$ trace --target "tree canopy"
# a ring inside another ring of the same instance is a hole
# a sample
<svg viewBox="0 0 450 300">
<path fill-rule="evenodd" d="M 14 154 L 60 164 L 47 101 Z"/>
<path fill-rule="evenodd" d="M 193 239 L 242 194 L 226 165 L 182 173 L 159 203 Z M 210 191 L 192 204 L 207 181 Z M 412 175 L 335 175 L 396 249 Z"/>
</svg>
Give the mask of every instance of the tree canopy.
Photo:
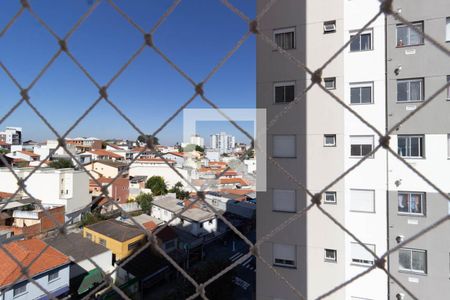
<svg viewBox="0 0 450 300">
<path fill-rule="evenodd" d="M 74 166 L 71 160 L 67 159 L 57 159 L 59 160 L 54 160 L 49 163 L 49 167 L 57 169 L 68 168 L 74 168 Z"/>
<path fill-rule="evenodd" d="M 165 182 L 163 177 L 159 176 L 151 176 L 147 181 L 145 187 L 149 189 L 151 189 L 153 195 L 158 196 L 167 194 L 168 190 L 167 191 L 167 186 Z"/>
<path fill-rule="evenodd" d="M 174 193 L 176 194 L 176 198 L 181 199 L 185 199 L 189 198 L 189 192 L 182 189 L 183 188 L 183 184 L 181 182 L 177 182 L 169 191 L 170 193 Z"/>
<path fill-rule="evenodd" d="M 151 210 L 153 198 L 151 194 L 147 193 L 142 193 L 138 195 L 135 200 L 140 206 L 142 210 L 143 211 L 147 213 L 151 213 Z"/>
</svg>

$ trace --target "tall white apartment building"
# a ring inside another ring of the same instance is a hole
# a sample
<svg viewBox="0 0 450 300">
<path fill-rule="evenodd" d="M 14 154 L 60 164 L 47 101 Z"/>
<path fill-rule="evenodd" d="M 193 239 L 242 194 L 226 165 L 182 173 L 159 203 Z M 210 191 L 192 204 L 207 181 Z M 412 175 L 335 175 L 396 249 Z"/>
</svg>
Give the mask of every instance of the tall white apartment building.
<svg viewBox="0 0 450 300">
<path fill-rule="evenodd" d="M 198 145 L 199 146 L 203 148 L 204 148 L 204 138 L 198 135 L 192 135 L 190 138 L 190 144 Z"/>
<path fill-rule="evenodd" d="M 221 133 L 210 135 L 210 141 L 211 141 L 210 145 L 211 149 L 217 150 L 221 153 L 228 153 L 232 151 L 235 145 L 235 137 L 224 132 L 219 132 Z"/>
<path fill-rule="evenodd" d="M 302 98 L 267 131 L 267 154 L 313 193 L 317 193 L 373 150 L 379 143 L 379 135 L 315 84 L 304 96 L 304 91 L 311 83 L 311 76 L 267 43 L 257 39 L 257 107 L 266 109 L 269 122 L 291 102 Z M 450 80 L 450 58 L 418 34 L 393 18 L 381 15 L 323 69 L 321 85 L 334 94 L 378 131 L 383 134 Z M 332 216 L 378 256 L 450 213 L 447 201 L 394 157 L 381 149 L 323 193 L 321 207 Z M 319 210 L 314 207 L 261 245 L 261 255 L 299 292 L 307 299 L 315 299 L 374 266 L 375 258 Z M 313 72 L 320 68 L 380 10 L 380 2 L 375 0 L 344 0 L 328 1 L 306 0 L 277 1 L 258 23 L 258 29 Z M 391 134 L 391 148 L 444 190 L 450 192 L 448 177 L 450 149 L 450 88 L 441 93 L 435 101 Z M 450 224 L 445 224 L 391 254 L 386 262 L 386 268 L 420 299 L 437 299 L 450 293 L 448 281 L 450 246 L 448 239 L 441 240 L 450 233 Z M 257 193 L 257 239 L 261 238 L 311 203 L 311 197 L 273 164 L 267 163 L 267 191 Z M 436 0 L 424 2 L 416 0 L 396 0 L 393 8 L 416 26 L 443 43 L 450 42 L 450 0 Z M 381 269 L 375 269 L 326 297 L 330 299 L 369 300 L 388 299 L 413 299 Z M 298 295 L 263 263 L 257 263 L 257 299 L 298 299 Z M 270 0 L 257 0 L 257 10 L 261 11 Z"/>
<path fill-rule="evenodd" d="M 8 144 L 13 145 L 21 145 L 22 143 L 22 128 L 18 127 L 6 127 L 5 131 L 1 132 L 0 133 L 0 141 L 2 141 Z"/>
<path fill-rule="evenodd" d="M 40 200 L 43 205 L 65 206 L 66 221 L 73 219 L 74 223 L 80 220 L 80 211 L 84 208 L 91 202 L 91 198 L 89 194 L 89 176 L 83 171 L 79 171 L 72 169 L 60 169 L 44 168 L 36 171 L 25 183 L 27 191 L 37 200 Z M 0 191 L 4 192 L 15 193 L 18 188 L 17 181 L 13 174 L 6 168 L 0 168 Z M 34 168 L 20 168 L 14 170 L 19 178 L 26 178 Z M 29 197 L 23 191 L 19 195 Z"/>
</svg>

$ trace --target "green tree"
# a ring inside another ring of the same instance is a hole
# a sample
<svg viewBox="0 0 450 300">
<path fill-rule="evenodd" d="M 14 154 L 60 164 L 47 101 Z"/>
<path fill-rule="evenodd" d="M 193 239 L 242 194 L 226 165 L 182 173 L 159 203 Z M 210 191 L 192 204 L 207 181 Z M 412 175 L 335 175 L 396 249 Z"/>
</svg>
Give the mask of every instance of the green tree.
<svg viewBox="0 0 450 300">
<path fill-rule="evenodd" d="M 67 159 L 59 159 L 50 162 L 49 167 L 57 169 L 68 168 L 74 168 L 74 166 L 71 160 Z"/>
<path fill-rule="evenodd" d="M 183 184 L 181 182 L 177 182 L 169 191 L 170 193 L 174 193 L 176 194 L 176 198 L 181 199 L 187 199 L 189 196 L 189 192 L 182 189 L 183 188 Z"/>
<path fill-rule="evenodd" d="M 151 210 L 153 198 L 151 194 L 147 193 L 141 193 L 136 197 L 136 201 L 140 206 L 142 210 L 143 211 L 147 213 L 151 213 Z"/>
<path fill-rule="evenodd" d="M 204 153 L 205 149 L 198 145 L 195 146 L 195 151 L 199 151 L 198 152 Z"/>
<path fill-rule="evenodd" d="M 139 135 L 137 139 L 138 142 L 142 144 L 147 144 L 147 140 L 153 141 L 152 142 L 152 144 L 155 145 L 159 145 L 159 139 L 156 137 L 151 136 L 153 135 Z"/>
<path fill-rule="evenodd" d="M 5 154 L 9 153 L 9 151 L 5 149 L 0 149 L 0 154 Z"/>
<path fill-rule="evenodd" d="M 81 225 L 84 227 L 98 222 L 104 220 L 104 216 L 103 218 L 99 213 L 95 213 L 89 212 L 84 214 L 83 213 L 81 220 Z"/>
<path fill-rule="evenodd" d="M 165 182 L 163 177 L 159 176 L 151 176 L 147 181 L 145 187 L 149 189 L 151 189 L 153 195 L 158 196 L 167 194 L 167 186 Z"/>
</svg>

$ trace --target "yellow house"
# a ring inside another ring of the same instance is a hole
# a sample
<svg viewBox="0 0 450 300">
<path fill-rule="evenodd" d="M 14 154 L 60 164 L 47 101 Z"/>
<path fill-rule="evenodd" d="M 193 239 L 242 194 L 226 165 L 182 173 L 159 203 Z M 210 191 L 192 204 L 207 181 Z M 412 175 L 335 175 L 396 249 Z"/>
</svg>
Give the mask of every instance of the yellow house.
<svg viewBox="0 0 450 300">
<path fill-rule="evenodd" d="M 83 237 L 87 238 L 94 242 L 103 246 L 112 251 L 113 255 L 113 261 L 124 259 L 132 253 L 136 249 L 145 243 L 146 236 L 142 229 L 140 229 L 135 226 L 114 220 L 106 220 L 84 227 L 83 230 Z"/>
</svg>

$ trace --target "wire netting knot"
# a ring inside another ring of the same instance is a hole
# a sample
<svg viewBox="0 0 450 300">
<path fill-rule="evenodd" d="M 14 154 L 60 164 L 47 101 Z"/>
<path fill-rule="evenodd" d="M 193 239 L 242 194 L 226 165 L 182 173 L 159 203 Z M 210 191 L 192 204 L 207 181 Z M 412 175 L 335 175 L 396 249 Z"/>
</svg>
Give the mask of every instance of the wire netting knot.
<svg viewBox="0 0 450 300">
<path fill-rule="evenodd" d="M 386 260 L 385 258 L 379 258 L 381 259 L 377 259 L 375 262 L 375 266 L 380 269 L 384 269 L 385 268 Z"/>
<path fill-rule="evenodd" d="M 312 197 L 311 201 L 312 203 L 319 206 L 320 204 L 321 206 L 322 195 L 321 193 L 317 193 Z"/>
<path fill-rule="evenodd" d="M 104 196 L 108 196 L 109 193 L 108 188 L 107 186 L 103 186 L 102 185 L 101 190 Z"/>
<path fill-rule="evenodd" d="M 18 178 L 17 184 L 20 189 L 24 190 L 26 187 L 26 185 L 24 179 L 20 178 L 19 180 Z"/>
<path fill-rule="evenodd" d="M 63 52 L 67 52 L 68 48 L 67 47 L 67 42 L 64 40 L 59 40 L 58 43 L 60 47 Z"/>
<path fill-rule="evenodd" d="M 387 15 L 389 15 L 393 13 L 393 8 L 392 3 L 393 5 L 393 0 L 384 0 L 380 5 L 380 11 Z"/>
<path fill-rule="evenodd" d="M 251 22 L 250 20 L 249 27 L 249 31 L 254 34 L 258 34 L 259 32 L 258 28 L 258 24 L 257 20 L 252 20 Z"/>
<path fill-rule="evenodd" d="M 203 83 L 201 83 L 203 82 L 199 83 L 195 86 L 195 90 L 196 94 L 201 95 L 199 96 L 203 96 L 204 92 L 203 87 Z"/>
<path fill-rule="evenodd" d="M 148 47 L 152 47 L 154 46 L 152 34 L 146 34 L 145 33 L 144 38 L 146 45 L 150 46 Z"/>
<path fill-rule="evenodd" d="M 205 287 L 203 283 L 198 285 L 196 290 L 199 295 L 205 297 Z"/>
<path fill-rule="evenodd" d="M 251 252 L 253 256 L 258 257 L 259 255 L 259 249 L 256 245 L 252 245 L 254 246 L 250 247 L 250 254 Z"/>
<path fill-rule="evenodd" d="M 99 94 L 100 92 L 101 97 L 105 99 L 108 98 L 107 89 L 107 88 L 108 87 L 104 86 L 99 89 Z"/>
<path fill-rule="evenodd" d="M 22 89 L 20 92 L 21 97 L 25 100 L 28 101 L 30 98 L 28 93 L 28 89 Z"/>
<path fill-rule="evenodd" d="M 318 69 L 312 74 L 311 78 L 311 82 L 315 84 L 320 84 L 322 81 L 322 69 Z"/>
<path fill-rule="evenodd" d="M 58 138 L 57 141 L 58 141 L 58 145 L 61 147 L 65 147 L 66 146 L 66 142 L 64 138 Z"/>
<path fill-rule="evenodd" d="M 27 8 L 31 7 L 30 6 L 27 0 L 20 0 L 20 2 L 22 6 L 22 7 Z"/>
<path fill-rule="evenodd" d="M 384 149 L 388 149 L 389 147 L 390 141 L 390 137 L 391 136 L 388 135 L 380 137 L 379 142 L 379 143 Z"/>
</svg>

